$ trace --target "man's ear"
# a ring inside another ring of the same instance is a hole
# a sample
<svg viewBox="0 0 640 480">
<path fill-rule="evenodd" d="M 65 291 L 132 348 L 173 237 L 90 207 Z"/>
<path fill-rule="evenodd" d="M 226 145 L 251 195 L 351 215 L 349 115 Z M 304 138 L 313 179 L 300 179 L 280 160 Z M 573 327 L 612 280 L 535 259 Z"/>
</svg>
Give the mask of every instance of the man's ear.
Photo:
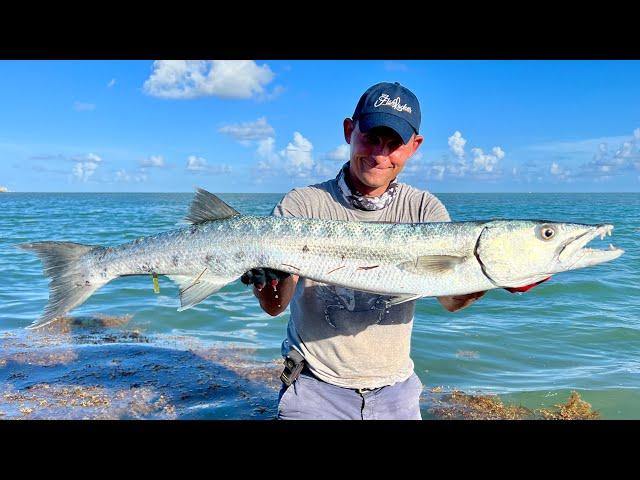
<svg viewBox="0 0 640 480">
<path fill-rule="evenodd" d="M 423 135 L 416 134 L 413 136 L 412 145 L 412 151 L 411 155 L 412 155 L 417 151 L 419 147 L 422 143 L 424 139 Z"/>
<path fill-rule="evenodd" d="M 351 135 L 355 128 L 355 124 L 353 120 L 349 118 L 345 118 L 343 122 L 344 135 L 346 143 L 350 144 Z"/>
</svg>

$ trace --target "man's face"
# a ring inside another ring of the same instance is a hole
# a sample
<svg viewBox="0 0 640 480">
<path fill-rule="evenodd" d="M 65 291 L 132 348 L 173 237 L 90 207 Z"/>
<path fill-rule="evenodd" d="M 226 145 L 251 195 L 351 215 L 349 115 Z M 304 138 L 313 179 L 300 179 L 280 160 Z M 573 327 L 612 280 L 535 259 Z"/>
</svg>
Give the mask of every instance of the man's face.
<svg viewBox="0 0 640 480">
<path fill-rule="evenodd" d="M 345 139 L 350 145 L 350 171 L 351 179 L 357 189 L 367 195 L 375 196 L 383 194 L 389 184 L 402 170 L 407 160 L 417 149 L 423 140 L 422 136 L 414 134 L 406 145 L 401 138 L 393 129 L 385 127 L 374 128 L 366 132 L 360 132 L 358 124 L 349 119 L 345 119 L 344 124 Z"/>
</svg>

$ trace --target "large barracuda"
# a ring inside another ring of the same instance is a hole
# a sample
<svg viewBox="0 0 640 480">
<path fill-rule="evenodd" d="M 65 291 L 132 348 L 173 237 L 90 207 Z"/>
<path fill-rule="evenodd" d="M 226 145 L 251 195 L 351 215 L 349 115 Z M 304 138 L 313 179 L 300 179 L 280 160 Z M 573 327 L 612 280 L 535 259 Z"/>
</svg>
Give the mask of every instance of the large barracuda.
<svg viewBox="0 0 640 480">
<path fill-rule="evenodd" d="M 507 220 L 406 224 L 355 222 L 263 216 L 243 216 L 211 193 L 198 189 L 186 219 L 191 225 L 113 247 L 94 246 L 52 241 L 28 243 L 17 246 L 37 254 L 43 262 L 45 275 L 49 276 L 49 302 L 42 316 L 28 328 L 44 326 L 86 301 L 96 290 L 117 277 L 131 275 L 166 275 L 180 286 L 181 311 L 196 305 L 252 268 L 266 267 L 292 273 L 317 281 L 390 296 L 387 304 L 392 305 L 420 297 L 456 295 L 498 288 L 525 289 L 559 272 L 591 266 L 617 258 L 624 252 L 610 245 L 608 250 L 593 250 L 584 246 L 595 237 L 612 233 L 613 225 L 591 225 L 528 220 Z"/>
</svg>

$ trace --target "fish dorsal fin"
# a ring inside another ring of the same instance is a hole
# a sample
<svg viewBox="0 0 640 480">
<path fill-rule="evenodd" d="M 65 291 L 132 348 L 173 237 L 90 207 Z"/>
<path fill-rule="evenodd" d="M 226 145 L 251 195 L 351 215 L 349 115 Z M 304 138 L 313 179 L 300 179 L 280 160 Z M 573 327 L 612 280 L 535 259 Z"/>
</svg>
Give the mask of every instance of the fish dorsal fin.
<svg viewBox="0 0 640 480">
<path fill-rule="evenodd" d="M 185 217 L 185 221 L 189 223 L 196 224 L 202 223 L 208 221 L 225 219 L 240 214 L 234 209 L 213 194 L 203 189 L 198 188 L 195 196 L 190 206 L 189 214 Z"/>
<path fill-rule="evenodd" d="M 179 312 L 190 308 L 203 301 L 209 296 L 216 292 L 229 283 L 226 279 L 210 276 L 203 275 L 199 276 L 179 275 L 167 275 L 170 279 L 178 284 L 180 291 L 180 297 L 181 305 L 178 309 Z"/>
<path fill-rule="evenodd" d="M 421 274 L 434 273 L 443 273 L 454 268 L 459 264 L 465 261 L 466 257 L 451 256 L 445 255 L 430 255 L 426 256 L 420 256 L 414 261 L 404 262 L 398 265 L 398 267 L 408 272 Z"/>
</svg>

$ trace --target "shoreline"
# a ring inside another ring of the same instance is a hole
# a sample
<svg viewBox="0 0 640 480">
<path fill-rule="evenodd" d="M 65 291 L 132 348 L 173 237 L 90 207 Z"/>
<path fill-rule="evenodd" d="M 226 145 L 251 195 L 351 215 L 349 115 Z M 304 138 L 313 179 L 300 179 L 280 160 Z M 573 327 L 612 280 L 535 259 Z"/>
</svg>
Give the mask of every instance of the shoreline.
<svg viewBox="0 0 640 480">
<path fill-rule="evenodd" d="M 275 419 L 282 359 L 277 357 L 268 362 L 254 360 L 256 349 L 232 344 L 223 347 L 209 345 L 195 338 L 179 335 L 147 335 L 139 330 L 126 327 L 131 317 L 68 317 L 38 331 L 12 330 L 0 333 L 0 419 Z M 499 395 L 474 394 L 470 395 L 456 389 L 434 387 L 423 390 L 421 405 L 424 419 L 507 420 L 556 419 L 599 419 L 599 414 L 574 391 L 566 402 L 547 409 L 531 409 L 518 405 L 504 404 Z"/>
</svg>

